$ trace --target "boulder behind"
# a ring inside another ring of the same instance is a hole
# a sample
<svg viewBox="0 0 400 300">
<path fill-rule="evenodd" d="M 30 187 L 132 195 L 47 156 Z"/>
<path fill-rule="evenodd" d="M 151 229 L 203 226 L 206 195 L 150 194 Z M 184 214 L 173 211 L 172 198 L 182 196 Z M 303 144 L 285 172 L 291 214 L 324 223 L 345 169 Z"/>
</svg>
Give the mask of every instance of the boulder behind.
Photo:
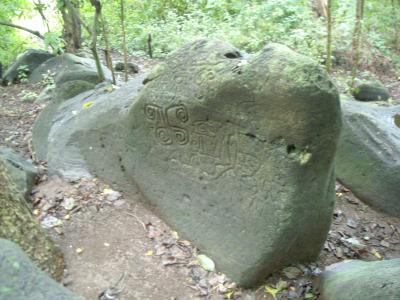
<svg viewBox="0 0 400 300">
<path fill-rule="evenodd" d="M 400 216 L 400 128 L 395 119 L 400 117 L 400 106 L 381 106 L 375 103 L 364 103 L 345 99 L 342 103 L 343 121 L 343 128 L 336 159 L 336 169 L 338 179 L 363 201 L 375 208 L 395 216 Z"/>
<path fill-rule="evenodd" d="M 19 56 L 9 67 L 5 72 L 3 78 L 3 84 L 15 83 L 19 81 L 19 71 L 20 73 L 19 67 L 23 67 L 26 76 L 30 76 L 39 65 L 52 58 L 54 55 L 43 50 L 29 49 L 24 53 Z"/>
</svg>

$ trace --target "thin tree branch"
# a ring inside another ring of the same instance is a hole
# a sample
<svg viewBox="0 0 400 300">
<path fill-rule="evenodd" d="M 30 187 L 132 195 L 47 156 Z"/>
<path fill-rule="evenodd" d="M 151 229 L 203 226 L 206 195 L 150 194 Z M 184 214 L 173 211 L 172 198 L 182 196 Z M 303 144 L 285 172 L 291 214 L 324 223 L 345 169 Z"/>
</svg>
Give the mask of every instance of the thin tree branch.
<svg viewBox="0 0 400 300">
<path fill-rule="evenodd" d="M 32 30 L 28 28 L 15 24 L 3 21 L 0 20 L 0 25 L 2 25 L 15 28 L 18 29 L 28 32 L 38 37 L 43 40 L 44 40 L 44 36 L 37 31 Z"/>
</svg>

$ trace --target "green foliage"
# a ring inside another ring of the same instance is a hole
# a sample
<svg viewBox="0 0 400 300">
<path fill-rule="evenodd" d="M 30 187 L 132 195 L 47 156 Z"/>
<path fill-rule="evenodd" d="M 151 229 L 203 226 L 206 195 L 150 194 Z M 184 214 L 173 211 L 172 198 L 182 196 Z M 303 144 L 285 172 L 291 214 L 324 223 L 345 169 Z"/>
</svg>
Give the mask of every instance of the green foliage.
<svg viewBox="0 0 400 300">
<path fill-rule="evenodd" d="M 313 16 L 309 1 L 287 0 L 252 1 L 227 0 L 211 1 L 186 1 L 182 0 L 168 1 L 138 1 L 132 0 L 127 2 L 127 17 L 128 49 L 143 54 L 147 52 L 147 42 L 148 34 L 152 34 L 153 40 L 154 56 L 162 56 L 174 50 L 184 43 L 197 37 L 204 36 L 226 39 L 238 47 L 247 51 L 252 52 L 259 50 L 268 42 L 282 42 L 294 48 L 303 53 L 322 59 L 325 47 L 324 41 L 325 29 L 322 23 Z M 106 1 L 104 5 L 103 13 L 108 22 L 112 32 L 111 43 L 115 48 L 120 49 L 120 34 L 118 8 L 114 1 Z"/>
<path fill-rule="evenodd" d="M 55 86 L 55 81 L 54 76 L 55 78 L 55 73 L 48 70 L 47 73 L 42 76 L 41 84 L 44 86 L 48 87 L 52 87 Z"/>
<path fill-rule="evenodd" d="M 29 66 L 26 65 L 22 65 L 18 67 L 17 70 L 18 75 L 17 76 L 19 81 L 21 82 L 26 81 L 29 74 Z"/>
<path fill-rule="evenodd" d="M 24 90 L 22 90 L 18 95 L 21 99 L 22 101 L 27 102 L 32 102 L 36 100 L 38 96 L 35 92 L 28 91 Z"/>
<path fill-rule="evenodd" d="M 50 47 L 52 50 L 54 55 L 60 53 L 64 45 L 64 41 L 63 40 L 58 33 L 54 32 L 47 32 L 44 34 L 44 38 L 45 48 L 46 48 Z"/>
<path fill-rule="evenodd" d="M 266 43 L 273 42 L 283 43 L 300 52 L 314 57 L 322 63 L 326 58 L 326 31 L 325 20 L 317 18 L 312 10 L 311 0 L 143 0 L 125 0 L 126 29 L 128 52 L 146 56 L 148 49 L 148 37 L 151 33 L 153 53 L 155 57 L 162 57 L 189 41 L 199 37 L 213 37 L 227 40 L 239 48 L 249 52 L 254 52 L 262 48 Z M 366 2 L 363 25 L 364 41 L 368 41 L 367 45 L 372 45 L 400 65 L 400 2 L 395 0 L 372 0 Z M 348 53 L 351 46 L 355 20 L 355 1 L 348 0 L 340 1 L 334 0 L 333 5 L 333 49 Z M 102 0 L 103 8 L 102 13 L 108 25 L 111 47 L 122 52 L 122 43 L 119 0 Z M 18 53 L 23 51 L 27 45 L 27 41 L 21 38 L 16 29 L 0 26 L 0 35 L 2 39 L 0 46 L 0 62 L 6 64 Z M 38 7 L 34 7 L 33 2 L 26 0 L 0 0 L 0 20 L 17 21 L 19 17 L 34 13 L 38 14 Z M 45 34 L 45 47 L 51 46 L 57 53 L 64 45 L 60 36 L 61 28 L 52 23 L 50 32 Z M 79 0 L 82 19 L 90 26 L 93 21 L 93 8 L 88 0 Z M 62 0 L 53 1 L 50 10 L 55 15 L 58 5 L 62 5 Z M 83 36 L 89 44 L 89 35 L 83 30 Z M 371 47 L 363 47 L 364 54 L 371 51 Z M 48 9 L 48 4 L 40 6 L 40 9 Z M 99 36 L 99 42 L 104 45 L 103 37 Z"/>
<path fill-rule="evenodd" d="M 4 26 L 0 26 L 0 35 L 1 39 L 0 46 L 0 64 L 8 65 L 15 56 L 27 47 L 29 43 L 17 33 L 19 30 Z M 10 22 L 17 19 L 31 10 L 30 2 L 26 0 L 0 0 L 0 20 Z"/>
</svg>

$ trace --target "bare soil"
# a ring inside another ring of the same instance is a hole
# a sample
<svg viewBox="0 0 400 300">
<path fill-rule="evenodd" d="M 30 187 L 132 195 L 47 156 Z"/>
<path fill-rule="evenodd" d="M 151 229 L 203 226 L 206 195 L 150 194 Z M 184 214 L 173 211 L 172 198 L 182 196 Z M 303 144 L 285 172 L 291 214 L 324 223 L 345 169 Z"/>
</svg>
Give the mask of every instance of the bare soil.
<svg viewBox="0 0 400 300">
<path fill-rule="evenodd" d="M 41 164 L 42 176 L 32 193 L 33 213 L 48 230 L 65 255 L 66 267 L 64 285 L 89 299 L 119 299 L 124 300 L 145 299 L 274 299 L 272 294 L 276 293 L 276 299 L 318 299 L 318 290 L 313 281 L 327 265 L 348 259 L 377 260 L 400 257 L 400 220 L 372 210 L 337 182 L 337 200 L 331 229 L 327 240 L 318 260 L 314 264 L 293 266 L 270 276 L 261 287 L 251 290 L 242 290 L 222 274 L 205 271 L 195 263 L 199 251 L 188 241 L 180 239 L 179 235 L 143 205 L 143 200 L 139 194 L 126 196 L 115 191 L 99 179 L 85 179 L 75 182 L 67 182 L 57 178 L 48 178 L 45 171 L 45 164 Z M 44 86 L 20 84 L 0 88 L 0 144 L 11 147 L 31 160 L 33 155 L 30 140 L 33 121 L 44 105 L 22 101 L 21 97 L 28 91 L 38 94 Z M 158 62 L 131 57 L 131 61 L 138 63 L 142 72 Z M 400 95 L 400 84 L 397 79 L 389 78 L 390 88 L 396 100 Z M 122 78 L 121 72 L 117 78 Z"/>
</svg>

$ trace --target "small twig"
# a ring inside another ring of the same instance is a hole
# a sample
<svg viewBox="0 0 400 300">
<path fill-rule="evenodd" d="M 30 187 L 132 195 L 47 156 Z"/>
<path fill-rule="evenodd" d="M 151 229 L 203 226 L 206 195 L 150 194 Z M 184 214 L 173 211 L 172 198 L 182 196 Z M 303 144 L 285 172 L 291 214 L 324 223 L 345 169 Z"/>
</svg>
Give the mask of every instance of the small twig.
<svg viewBox="0 0 400 300">
<path fill-rule="evenodd" d="M 147 230 L 146 224 L 142 221 L 135 215 L 131 213 L 127 212 L 126 213 L 126 214 L 133 217 L 143 226 L 144 230 Z"/>
<path fill-rule="evenodd" d="M 119 279 L 114 285 L 109 288 L 108 288 L 101 293 L 98 298 L 100 300 L 116 300 L 118 295 L 123 291 L 124 287 L 124 281 L 127 274 L 128 273 L 124 272 Z"/>
</svg>

